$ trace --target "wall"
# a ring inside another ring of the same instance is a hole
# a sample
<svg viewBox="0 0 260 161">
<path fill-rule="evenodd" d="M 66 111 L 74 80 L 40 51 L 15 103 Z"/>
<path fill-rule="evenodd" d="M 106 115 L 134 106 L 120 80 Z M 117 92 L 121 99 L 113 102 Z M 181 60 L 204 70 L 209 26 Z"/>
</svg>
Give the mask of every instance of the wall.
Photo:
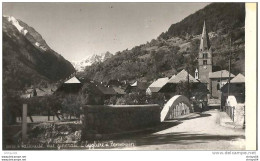
<svg viewBox="0 0 260 161">
<path fill-rule="evenodd" d="M 234 114 L 234 120 L 235 124 L 240 126 L 243 127 L 245 116 L 244 118 L 245 112 L 245 104 L 239 104 L 241 103 L 237 104 L 235 107 Z"/>
<path fill-rule="evenodd" d="M 129 131 L 133 131 L 145 128 L 154 126 L 160 123 L 160 112 L 161 110 L 159 105 L 87 105 L 83 107 L 84 112 L 84 116 L 82 117 L 83 129 L 82 134 L 83 140 L 88 139 L 95 139 L 97 136 L 109 134 L 122 133 Z"/>
<path fill-rule="evenodd" d="M 219 90 L 217 90 L 217 85 L 221 83 L 217 81 L 220 81 L 220 78 L 213 78 L 209 81 L 211 81 L 211 85 L 212 97 L 220 99 L 221 95 L 221 91 Z M 223 83 L 228 81 L 228 78 L 222 78 L 221 82 Z"/>
<path fill-rule="evenodd" d="M 161 118 L 160 116 L 161 121 L 168 120 L 166 119 L 171 119 L 175 118 L 179 116 L 188 114 L 192 112 L 194 112 L 193 108 L 192 108 L 190 103 L 188 99 L 184 96 L 180 95 L 177 95 L 173 97 L 166 103 L 161 112 Z"/>
</svg>

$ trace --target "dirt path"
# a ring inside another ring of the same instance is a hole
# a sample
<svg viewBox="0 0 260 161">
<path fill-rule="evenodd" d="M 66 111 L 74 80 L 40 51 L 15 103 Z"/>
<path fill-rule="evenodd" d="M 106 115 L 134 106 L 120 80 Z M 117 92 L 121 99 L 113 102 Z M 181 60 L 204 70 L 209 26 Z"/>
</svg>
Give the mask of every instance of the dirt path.
<svg viewBox="0 0 260 161">
<path fill-rule="evenodd" d="M 128 148 L 124 148 L 124 150 L 245 150 L 245 134 L 244 130 L 240 129 L 234 129 L 220 126 L 219 121 L 220 112 L 217 110 L 212 110 L 199 114 L 193 114 L 188 117 L 170 121 L 164 123 L 164 127 L 160 127 L 157 131 L 153 133 L 140 135 L 133 137 L 130 139 L 124 139 L 124 141 L 133 142 L 135 143 L 135 147 Z"/>
</svg>

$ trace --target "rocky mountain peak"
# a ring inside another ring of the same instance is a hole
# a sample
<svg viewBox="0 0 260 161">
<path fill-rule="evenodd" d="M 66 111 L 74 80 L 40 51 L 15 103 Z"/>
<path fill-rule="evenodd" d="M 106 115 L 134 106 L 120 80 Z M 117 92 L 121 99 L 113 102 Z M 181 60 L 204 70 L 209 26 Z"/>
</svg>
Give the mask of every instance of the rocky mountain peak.
<svg viewBox="0 0 260 161">
<path fill-rule="evenodd" d="M 112 57 L 113 55 L 113 54 L 107 51 L 107 52 L 99 54 L 94 54 L 90 56 L 89 56 L 81 61 L 73 61 L 71 62 L 75 69 L 80 72 L 85 70 L 84 69 L 88 66 L 91 66 L 93 64 L 103 62 L 108 59 Z"/>
</svg>

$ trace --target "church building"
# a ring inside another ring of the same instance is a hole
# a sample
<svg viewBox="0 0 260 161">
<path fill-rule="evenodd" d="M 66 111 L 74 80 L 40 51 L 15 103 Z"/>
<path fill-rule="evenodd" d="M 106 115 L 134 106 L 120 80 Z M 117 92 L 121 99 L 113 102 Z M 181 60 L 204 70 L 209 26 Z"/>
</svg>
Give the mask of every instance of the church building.
<svg viewBox="0 0 260 161">
<path fill-rule="evenodd" d="M 220 99 L 221 93 L 220 95 L 220 90 L 223 85 L 228 82 L 228 80 L 229 72 L 225 70 L 219 71 L 212 71 L 213 61 L 211 46 L 207 30 L 205 20 L 204 22 L 203 29 L 201 37 L 200 48 L 199 46 L 198 63 L 198 69 L 196 69 L 195 74 L 195 78 L 201 82 L 201 83 L 206 84 L 208 89 L 210 93 L 208 98 L 213 98 Z M 234 75 L 230 74 L 233 79 Z"/>
</svg>

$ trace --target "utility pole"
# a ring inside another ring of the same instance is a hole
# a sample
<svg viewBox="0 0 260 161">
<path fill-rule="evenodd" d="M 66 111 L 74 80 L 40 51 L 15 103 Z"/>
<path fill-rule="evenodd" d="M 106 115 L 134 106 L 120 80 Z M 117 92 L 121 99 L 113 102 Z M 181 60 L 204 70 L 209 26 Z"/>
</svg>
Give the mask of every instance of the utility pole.
<svg viewBox="0 0 260 161">
<path fill-rule="evenodd" d="M 22 143 L 25 143 L 27 140 L 27 104 L 23 104 L 22 113 Z"/>
<path fill-rule="evenodd" d="M 188 98 L 190 101 L 190 91 L 189 78 L 189 65 L 187 68 L 187 81 L 188 85 L 187 83 L 188 87 Z"/>
<path fill-rule="evenodd" d="M 231 53 L 232 45 L 231 47 L 232 42 L 231 41 L 231 37 L 230 40 L 230 46 L 229 59 L 229 73 L 228 86 L 228 97 L 230 93 L 230 84 L 231 70 Z"/>
</svg>

